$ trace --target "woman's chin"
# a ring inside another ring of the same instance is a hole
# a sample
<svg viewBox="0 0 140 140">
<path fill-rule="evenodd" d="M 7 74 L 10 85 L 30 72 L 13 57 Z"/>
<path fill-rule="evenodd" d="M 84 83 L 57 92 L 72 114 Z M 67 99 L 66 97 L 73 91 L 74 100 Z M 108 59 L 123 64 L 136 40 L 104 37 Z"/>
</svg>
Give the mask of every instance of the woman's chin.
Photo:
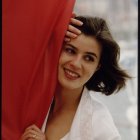
<svg viewBox="0 0 140 140">
<path fill-rule="evenodd" d="M 80 88 L 79 86 L 74 83 L 66 82 L 59 82 L 59 84 L 61 87 L 61 88 L 69 90 L 72 90 Z"/>
</svg>

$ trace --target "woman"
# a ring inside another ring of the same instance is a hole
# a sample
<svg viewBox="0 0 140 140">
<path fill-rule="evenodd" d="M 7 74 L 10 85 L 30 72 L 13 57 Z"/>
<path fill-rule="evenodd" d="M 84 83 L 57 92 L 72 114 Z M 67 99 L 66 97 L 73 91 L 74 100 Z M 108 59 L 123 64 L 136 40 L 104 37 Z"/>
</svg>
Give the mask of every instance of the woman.
<svg viewBox="0 0 140 140">
<path fill-rule="evenodd" d="M 107 109 L 101 102 L 94 98 L 94 94 L 97 92 L 100 92 L 106 95 L 110 95 L 125 86 L 126 79 L 130 77 L 119 67 L 118 62 L 119 55 L 120 51 L 119 46 L 113 38 L 107 26 L 106 22 L 101 18 L 84 17 L 80 16 L 75 18 L 83 22 L 83 26 L 77 26 L 73 24 L 73 26 L 80 30 L 82 33 L 75 38 L 71 38 L 71 40 L 64 43 L 60 56 L 58 66 L 58 83 L 52 104 L 43 125 L 41 131 L 36 125 L 32 125 L 27 128 L 21 138 L 21 140 L 121 140 L 120 136 L 115 126 L 111 116 Z"/>
</svg>

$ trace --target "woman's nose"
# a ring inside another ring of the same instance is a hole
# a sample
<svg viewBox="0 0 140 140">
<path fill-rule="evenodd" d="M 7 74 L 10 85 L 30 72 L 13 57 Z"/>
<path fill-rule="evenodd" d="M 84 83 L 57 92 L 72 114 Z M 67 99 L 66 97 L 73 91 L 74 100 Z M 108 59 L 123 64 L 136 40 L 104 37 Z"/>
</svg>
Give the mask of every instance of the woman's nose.
<svg viewBox="0 0 140 140">
<path fill-rule="evenodd" d="M 82 61 L 81 56 L 75 56 L 70 62 L 70 66 L 76 69 L 80 69 L 82 65 Z"/>
</svg>

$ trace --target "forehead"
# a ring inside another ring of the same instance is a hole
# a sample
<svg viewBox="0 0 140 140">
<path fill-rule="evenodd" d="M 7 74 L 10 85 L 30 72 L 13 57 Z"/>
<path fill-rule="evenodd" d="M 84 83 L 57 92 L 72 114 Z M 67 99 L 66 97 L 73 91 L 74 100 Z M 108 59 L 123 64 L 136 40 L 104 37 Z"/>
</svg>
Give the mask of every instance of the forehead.
<svg viewBox="0 0 140 140">
<path fill-rule="evenodd" d="M 69 44 L 75 47 L 80 51 L 85 52 L 93 52 L 97 54 L 98 55 L 102 54 L 101 53 L 101 47 L 100 43 L 96 40 L 96 38 L 91 36 L 87 36 L 83 34 L 80 35 L 76 38 L 75 39 L 71 39 L 71 41 L 67 44 Z"/>
</svg>

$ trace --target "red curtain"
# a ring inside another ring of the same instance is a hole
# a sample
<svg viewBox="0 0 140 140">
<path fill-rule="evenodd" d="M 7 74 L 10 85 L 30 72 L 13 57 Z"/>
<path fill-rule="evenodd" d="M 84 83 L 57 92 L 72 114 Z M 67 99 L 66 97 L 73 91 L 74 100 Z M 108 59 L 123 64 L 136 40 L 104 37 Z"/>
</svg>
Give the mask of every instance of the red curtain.
<svg viewBox="0 0 140 140">
<path fill-rule="evenodd" d="M 3 0 L 2 3 L 2 140 L 19 140 L 20 135 L 21 135 L 26 127 L 32 124 L 36 124 L 37 126 L 41 128 L 52 99 L 57 79 L 57 64 L 61 47 L 63 42 L 63 38 L 65 34 L 72 12 L 75 0 L 33 0 Z"/>
</svg>

